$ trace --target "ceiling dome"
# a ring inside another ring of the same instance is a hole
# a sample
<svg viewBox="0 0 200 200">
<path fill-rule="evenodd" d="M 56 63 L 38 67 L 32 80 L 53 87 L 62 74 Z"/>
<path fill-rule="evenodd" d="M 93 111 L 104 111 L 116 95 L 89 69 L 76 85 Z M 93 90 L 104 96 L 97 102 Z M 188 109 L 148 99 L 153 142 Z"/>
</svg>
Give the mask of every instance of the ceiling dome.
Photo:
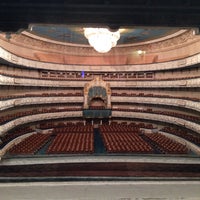
<svg viewBox="0 0 200 200">
<path fill-rule="evenodd" d="M 61 42 L 76 44 L 84 45 L 88 45 L 88 41 L 86 37 L 84 35 L 84 28 L 86 27 L 77 26 L 73 26 L 49 24 L 30 24 L 29 27 L 28 31 L 38 36 L 43 37 L 47 39 L 53 40 Z M 152 27 L 134 27 L 132 28 L 123 28 L 119 29 L 120 33 L 120 38 L 117 43 L 118 47 L 120 45 L 130 45 L 132 44 L 145 42 L 165 37 L 166 36 L 171 35 L 177 32 L 181 29 L 175 28 L 166 28 L 162 27 L 158 28 Z"/>
</svg>

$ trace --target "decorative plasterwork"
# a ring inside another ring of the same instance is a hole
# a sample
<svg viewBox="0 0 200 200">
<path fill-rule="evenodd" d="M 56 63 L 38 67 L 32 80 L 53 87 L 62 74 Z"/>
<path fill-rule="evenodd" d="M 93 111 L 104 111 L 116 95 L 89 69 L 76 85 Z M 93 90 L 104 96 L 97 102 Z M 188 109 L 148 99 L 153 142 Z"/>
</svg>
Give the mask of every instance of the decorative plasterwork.
<svg viewBox="0 0 200 200">
<path fill-rule="evenodd" d="M 0 58 L 1 58 L 11 63 L 24 66 L 28 68 L 30 67 L 33 68 L 38 69 L 53 70 L 58 69 L 56 70 L 71 71 L 83 71 L 106 72 L 127 71 L 125 72 L 132 71 L 136 71 L 134 72 L 141 71 L 139 72 L 145 71 L 149 71 L 149 70 L 153 71 L 160 70 L 168 70 L 182 68 L 188 66 L 194 65 L 200 63 L 200 53 L 197 54 L 186 58 L 167 62 L 158 63 L 134 65 L 104 65 L 106 66 L 98 65 L 93 66 L 91 65 L 69 65 L 50 63 L 43 62 L 26 59 L 15 55 L 0 47 Z"/>
<path fill-rule="evenodd" d="M 28 98 L 30 97 L 22 98 L 12 99 L 0 101 L 0 110 L 5 110 L 13 107 L 20 106 L 28 105 L 43 104 L 60 103 L 75 103 L 80 102 L 78 103 L 83 103 L 83 97 L 80 97 L 76 96 L 76 98 L 72 97 L 65 97 L 53 96 L 51 97 L 34 97 Z"/>
<path fill-rule="evenodd" d="M 111 102 L 125 102 L 130 103 L 128 102 L 136 103 L 141 104 L 139 103 L 146 104 L 162 105 L 173 106 L 186 108 L 200 112 L 200 102 L 196 102 L 188 100 L 181 99 L 165 98 L 146 97 L 121 97 L 113 96 L 115 97 L 111 97 Z"/>
<path fill-rule="evenodd" d="M 183 45 L 186 45 L 186 43 L 191 42 L 192 42 L 198 39 L 199 41 L 199 38 L 195 37 L 192 30 L 185 32 L 175 37 L 168 39 L 164 41 L 160 41 L 151 43 L 141 46 L 141 50 L 142 49 L 149 52 L 150 53 L 166 50 L 173 49 L 175 49 Z"/>
<path fill-rule="evenodd" d="M 198 133 L 200 133 L 200 125 L 180 118 L 170 116 L 154 114 L 146 113 L 136 112 L 132 113 L 134 112 L 115 111 L 112 111 L 112 117 L 132 118 L 146 119 L 156 121 L 160 121 L 162 122 L 174 124 L 179 126 L 183 126 Z"/>
<path fill-rule="evenodd" d="M 95 77 L 95 79 L 90 82 L 85 84 L 84 89 L 84 109 L 88 109 L 89 105 L 89 101 L 90 101 L 88 97 L 88 95 L 90 88 L 97 87 L 99 86 L 105 89 L 106 91 L 106 96 L 105 98 L 107 99 L 104 99 L 106 103 L 106 107 L 107 109 L 109 108 L 110 110 L 111 106 L 111 93 L 110 84 L 104 81 L 99 77 Z"/>
<path fill-rule="evenodd" d="M 181 107 L 186 108 L 200 112 L 200 102 L 196 102 L 188 100 L 181 99 L 167 98 L 144 97 L 123 97 L 113 96 L 115 97 L 111 97 L 111 103 L 114 102 L 129 102 L 136 103 L 155 104 L 164 105 Z M 4 110 L 17 106 L 29 105 L 42 104 L 58 103 L 75 102 L 83 103 L 83 97 L 77 97 L 76 95 L 76 98 L 72 97 L 34 97 L 28 98 L 30 97 L 22 98 L 12 99 L 0 101 L 0 110 Z"/>
<path fill-rule="evenodd" d="M 5 155 L 8 150 L 13 146 L 16 145 L 28 137 L 32 135 L 38 133 L 36 132 L 30 132 L 32 133 L 28 133 L 20 136 L 11 141 L 5 146 L 0 150 L 0 158 L 4 155 Z"/>
<path fill-rule="evenodd" d="M 44 120 L 53 119 L 76 117 L 82 117 L 82 111 L 75 111 L 69 112 L 70 111 L 66 112 L 62 112 L 48 113 L 38 114 L 22 117 L 16 119 L 8 122 L 8 123 L 5 124 L 0 126 L 0 135 L 4 135 L 7 131 L 19 125 L 21 125 L 32 122 L 40 121 Z"/>
<path fill-rule="evenodd" d="M 200 78 L 194 78 L 192 79 L 179 80 L 159 81 L 120 81 L 120 85 L 119 86 L 119 81 L 112 81 L 109 83 L 111 88 L 119 87 L 124 88 L 128 88 L 126 87 L 133 88 L 137 87 L 140 88 L 182 88 L 199 87 L 200 85 Z M 83 88 L 86 83 L 88 83 L 88 81 L 58 81 L 54 80 L 50 81 L 51 80 L 46 80 L 22 78 L 14 78 L 2 75 L 0 75 L 0 85 L 8 85 L 29 86 L 35 86 L 56 87 L 79 87 Z"/>
<path fill-rule="evenodd" d="M 102 56 L 102 55 L 98 53 L 89 46 L 85 45 L 73 45 L 66 43 L 61 43 L 57 42 L 57 43 L 51 41 L 36 37 L 33 35 L 25 31 L 20 34 L 11 34 L 11 39 L 8 41 L 12 44 L 25 47 L 31 49 L 42 51 L 48 53 L 56 52 L 62 54 L 85 56 L 91 55 L 92 56 Z M 179 47 L 181 46 L 179 45 L 186 45 L 199 39 L 198 37 L 194 36 L 193 31 L 192 29 L 188 30 L 183 30 L 179 32 L 180 33 L 173 36 L 175 37 L 169 38 L 165 37 L 162 41 L 153 40 L 152 42 L 135 44 L 132 44 L 128 46 L 119 45 L 121 46 L 115 48 L 106 54 L 106 56 L 117 55 L 125 55 L 132 54 L 133 51 L 137 51 L 139 49 L 145 50 L 145 51 L 150 53 L 155 52 L 159 52 L 162 50 L 171 48 L 175 49 Z M 1 39 L 5 39 L 2 34 Z"/>
<path fill-rule="evenodd" d="M 119 45 L 120 49 L 119 48 L 119 53 L 117 48 L 115 48 L 115 51 L 110 51 L 109 55 L 116 54 L 128 54 L 132 52 L 134 50 L 142 49 L 149 52 L 153 50 L 154 51 L 161 49 L 168 48 L 173 46 L 174 49 L 176 45 L 178 45 L 183 44 L 195 39 L 192 28 L 191 30 L 184 30 L 180 31 L 176 34 L 172 35 L 172 37 L 164 37 L 159 40 L 154 40 L 150 41 L 147 43 L 140 43 L 125 45 Z M 65 53 L 69 53 L 72 54 L 74 50 L 74 55 L 84 55 L 88 55 L 88 53 L 95 55 L 99 55 L 92 49 L 85 45 L 74 45 L 63 43 L 52 43 L 54 42 L 48 40 L 44 40 L 41 38 L 35 38 L 34 35 L 29 33 L 25 31 L 22 34 L 14 36 L 13 41 L 15 43 L 19 43 L 23 45 L 28 46 L 30 45 L 37 48 L 56 51 L 61 51 Z M 73 48 L 81 48 L 81 51 L 77 51 Z"/>
<path fill-rule="evenodd" d="M 133 112 L 116 111 L 112 111 L 112 117 L 134 118 L 145 119 L 164 122 L 183 126 L 198 133 L 200 133 L 200 125 L 183 119 L 170 116 L 147 113 Z M 49 113 L 32 115 L 24 117 L 19 118 L 11 121 L 5 124 L 0 126 L 0 135 L 4 134 L 9 130 L 15 127 L 16 126 L 32 122 L 50 119 L 55 119 L 69 117 L 82 117 L 82 112 L 80 111 L 74 111 L 72 112 L 67 112 Z"/>
<path fill-rule="evenodd" d="M 84 29 L 83 27 L 71 26 L 63 27 L 62 25 L 58 26 L 54 24 L 30 24 L 29 29 L 22 32 L 23 34 L 35 39 L 52 43 L 63 44 L 61 45 L 82 46 L 87 46 L 88 48 L 88 44 L 84 35 Z M 119 29 L 120 35 L 121 35 L 120 42 L 119 40 L 117 46 L 134 46 L 138 45 L 151 43 L 161 41 L 175 37 L 187 31 L 188 31 L 188 29 L 166 28 L 156 28 L 152 27 L 152 28 L 143 27 L 125 28 Z M 63 37 L 63 35 L 70 36 L 68 37 Z"/>
</svg>

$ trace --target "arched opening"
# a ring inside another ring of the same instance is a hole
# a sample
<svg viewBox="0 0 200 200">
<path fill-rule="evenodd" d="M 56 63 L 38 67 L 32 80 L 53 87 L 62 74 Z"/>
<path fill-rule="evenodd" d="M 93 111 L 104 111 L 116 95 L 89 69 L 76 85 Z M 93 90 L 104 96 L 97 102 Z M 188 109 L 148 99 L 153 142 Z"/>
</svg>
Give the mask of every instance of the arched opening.
<svg viewBox="0 0 200 200">
<path fill-rule="evenodd" d="M 111 95 L 110 84 L 104 81 L 99 77 L 95 77 L 95 79 L 85 85 L 84 90 L 84 106 L 83 104 L 84 109 L 88 109 L 93 107 L 91 106 L 100 106 L 105 109 L 111 109 Z"/>
<path fill-rule="evenodd" d="M 94 80 L 86 84 L 85 83 L 84 92 L 84 98 L 83 113 L 83 117 L 84 117 L 86 121 L 92 121 L 92 124 L 99 124 L 103 122 L 101 121 L 105 118 L 107 122 L 108 120 L 111 116 L 111 94 L 110 85 L 98 77 L 97 76 Z"/>
<path fill-rule="evenodd" d="M 97 110 L 101 109 L 105 109 L 106 107 L 105 103 L 103 99 L 99 97 L 96 97 L 92 99 L 89 104 L 89 109 L 97 109 Z"/>
</svg>

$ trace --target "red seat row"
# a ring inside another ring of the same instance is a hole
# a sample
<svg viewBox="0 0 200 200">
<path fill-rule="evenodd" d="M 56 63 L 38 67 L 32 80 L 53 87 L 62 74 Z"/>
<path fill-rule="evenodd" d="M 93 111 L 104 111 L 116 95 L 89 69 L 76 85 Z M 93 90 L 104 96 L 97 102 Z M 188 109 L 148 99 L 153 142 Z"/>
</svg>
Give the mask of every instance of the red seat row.
<svg viewBox="0 0 200 200">
<path fill-rule="evenodd" d="M 37 110 L 37 109 L 26 111 L 21 112 L 23 111 L 21 111 L 13 114 L 9 114 L 1 117 L 0 120 L 0 124 L 2 124 L 15 119 L 21 117 L 31 115 L 45 113 L 59 112 L 72 111 L 81 111 L 82 109 L 78 107 L 69 107 L 67 108 L 58 109 L 56 108 L 52 108 Z"/>
<path fill-rule="evenodd" d="M 159 149 L 163 152 L 161 153 L 172 154 L 187 154 L 188 152 L 188 150 L 186 146 L 173 140 L 169 138 L 164 135 L 157 133 L 146 134 L 148 133 L 144 134 L 151 140 L 155 142 L 158 145 Z"/>
<path fill-rule="evenodd" d="M 47 151 L 48 154 L 58 154 L 77 153 L 93 153 L 94 151 L 94 140 L 93 133 L 58 133 L 53 141 L 49 147 Z"/>
<path fill-rule="evenodd" d="M 132 112 L 150 113 L 157 114 L 165 115 L 179 118 L 182 118 L 189 121 L 194 121 L 198 123 L 200 123 L 200 117 L 196 116 L 194 116 L 186 114 L 179 113 L 168 111 L 161 111 L 149 109 L 141 109 L 133 108 L 135 109 L 125 108 L 114 108 L 111 110 L 115 111 L 119 111 Z"/>
<path fill-rule="evenodd" d="M 200 98 L 192 97 L 187 97 L 175 96 L 158 94 L 154 94 L 146 93 L 148 94 L 142 93 L 137 93 L 139 94 L 133 93 L 126 93 L 124 92 L 120 93 L 114 92 L 113 91 L 112 96 L 119 96 L 134 97 L 149 97 L 164 98 L 183 99 L 195 101 L 200 101 Z"/>
<path fill-rule="evenodd" d="M 107 152 L 112 153 L 153 153 L 153 148 L 140 137 L 139 132 L 129 129 L 127 129 L 127 126 L 113 125 L 112 126 L 106 125 L 102 125 L 100 128 L 100 132 L 101 132 L 104 144 L 106 148 Z"/>
<path fill-rule="evenodd" d="M 9 131 L 8 133 L 1 137 L 2 142 L 5 144 L 13 139 L 22 135 L 26 133 L 32 132 L 33 130 L 32 128 L 28 127 L 20 127 L 18 128 L 17 128 L 14 130 Z"/>
<path fill-rule="evenodd" d="M 11 148 L 9 151 L 10 154 L 33 154 L 37 152 L 44 144 L 48 142 L 49 139 L 51 134 L 41 134 L 37 133 L 39 134 L 34 134 L 30 136 L 21 142 Z"/>
<path fill-rule="evenodd" d="M 54 133 L 93 133 L 93 129 L 92 125 L 81 126 L 77 125 L 72 125 L 70 126 L 58 127 L 54 128 Z"/>
<path fill-rule="evenodd" d="M 19 98 L 34 97 L 46 97 L 61 96 L 65 97 L 72 96 L 83 96 L 82 92 L 70 93 L 62 93 L 58 92 L 60 93 L 38 93 L 26 94 L 16 95 L 12 95 L 0 96 L 0 100 L 14 99 Z"/>
</svg>

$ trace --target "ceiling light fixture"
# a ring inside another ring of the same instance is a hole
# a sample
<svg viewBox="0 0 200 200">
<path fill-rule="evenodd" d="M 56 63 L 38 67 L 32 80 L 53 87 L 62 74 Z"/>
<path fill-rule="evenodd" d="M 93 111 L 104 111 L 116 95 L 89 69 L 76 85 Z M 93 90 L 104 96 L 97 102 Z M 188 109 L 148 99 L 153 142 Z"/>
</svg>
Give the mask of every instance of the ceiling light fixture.
<svg viewBox="0 0 200 200">
<path fill-rule="evenodd" d="M 146 52 L 142 50 L 139 50 L 137 51 L 138 55 L 144 55 Z"/>
<path fill-rule="evenodd" d="M 107 28 L 84 28 L 84 34 L 86 38 L 87 38 L 89 43 L 97 52 L 101 53 L 105 53 L 111 50 L 111 48 L 116 46 L 118 41 L 120 37 L 120 33 L 119 30 L 114 32 L 109 31 Z"/>
</svg>

